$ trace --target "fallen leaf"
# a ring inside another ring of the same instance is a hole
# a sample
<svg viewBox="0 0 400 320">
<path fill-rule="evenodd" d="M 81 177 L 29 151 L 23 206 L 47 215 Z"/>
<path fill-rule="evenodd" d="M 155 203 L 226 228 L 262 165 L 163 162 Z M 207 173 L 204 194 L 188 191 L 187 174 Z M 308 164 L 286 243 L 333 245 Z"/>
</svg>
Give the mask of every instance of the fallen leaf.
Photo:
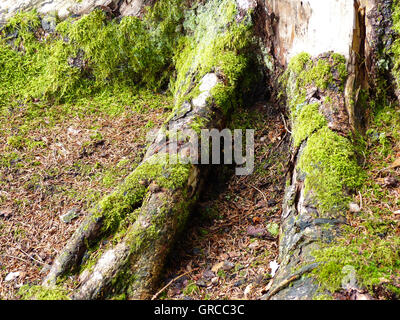
<svg viewBox="0 0 400 320">
<path fill-rule="evenodd" d="M 212 270 L 215 274 L 216 273 L 223 267 L 224 263 L 225 262 L 220 262 L 216 264 L 212 267 L 211 271 Z"/>
<path fill-rule="evenodd" d="M 250 293 L 252 288 L 252 284 L 250 284 L 245 288 L 244 293 L 245 299 L 247 298 Z"/>
<path fill-rule="evenodd" d="M 394 169 L 400 167 L 400 158 L 399 158 L 395 160 L 390 167 L 392 169 Z"/>
<path fill-rule="evenodd" d="M 279 267 L 279 263 L 278 265 L 277 261 L 273 260 L 275 261 L 271 261 L 269 265 L 271 270 L 271 277 L 274 277 Z"/>
<path fill-rule="evenodd" d="M 9 282 L 14 280 L 19 277 L 20 273 L 21 272 L 16 271 L 18 272 L 12 272 L 7 275 L 4 280 L 5 282 Z"/>
<path fill-rule="evenodd" d="M 266 234 L 266 230 L 264 228 L 260 227 L 249 226 L 247 229 L 247 235 L 248 235 L 252 237 L 261 237 Z"/>
</svg>

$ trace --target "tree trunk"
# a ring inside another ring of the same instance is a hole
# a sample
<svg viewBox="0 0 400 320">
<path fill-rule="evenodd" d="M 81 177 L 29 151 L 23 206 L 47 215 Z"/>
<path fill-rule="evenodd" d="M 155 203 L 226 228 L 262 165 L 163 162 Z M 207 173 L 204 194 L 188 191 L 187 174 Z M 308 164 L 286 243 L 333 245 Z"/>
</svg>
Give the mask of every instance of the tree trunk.
<svg viewBox="0 0 400 320">
<path fill-rule="evenodd" d="M 372 97 L 378 92 L 374 91 L 381 81 L 391 82 L 391 74 L 379 67 L 379 60 L 388 58 L 384 48 L 390 45 L 393 35 L 391 28 L 391 11 L 392 1 L 387 1 L 383 4 L 373 1 L 323 1 L 269 1 L 279 20 L 274 40 L 278 60 L 285 65 L 291 61 L 286 72 L 286 80 L 283 85 L 287 95 L 287 105 L 291 114 L 294 142 L 299 144 L 293 147 L 289 176 L 289 181 L 283 206 L 279 252 L 280 267 L 268 292 L 263 298 L 277 300 L 314 299 L 320 294 L 332 294 L 320 291 L 320 286 L 311 275 L 312 271 L 318 269 L 319 264 L 315 262 L 313 252 L 319 248 L 321 243 L 330 243 L 340 232 L 340 227 L 346 223 L 345 215 L 349 207 L 339 205 L 341 201 L 333 201 L 327 200 L 340 190 L 330 186 L 330 179 L 339 174 L 343 182 L 346 178 L 335 165 L 335 161 L 345 161 L 353 167 L 357 167 L 356 153 L 352 145 L 353 137 L 364 132 L 368 121 L 367 111 L 360 98 L 362 89 Z M 329 65 L 329 75 L 323 79 L 331 79 L 325 84 L 310 73 L 320 63 Z M 340 53 L 347 59 L 346 63 L 347 75 L 340 80 L 340 66 L 336 63 L 333 52 Z M 293 55 L 302 51 L 311 52 L 315 57 L 308 64 Z M 315 104 L 315 113 L 304 111 L 304 116 L 297 110 Z M 343 183 L 339 189 L 346 190 L 352 189 Z M 308 82 L 298 78 L 307 76 L 313 80 Z M 335 152 L 335 141 L 343 141 Z M 357 173 L 350 177 L 350 181 L 358 179 Z M 348 149 L 345 154 L 353 156 L 343 156 L 344 144 Z M 330 161 L 324 161 L 324 153 L 330 157 Z M 316 172 L 318 181 L 310 181 Z M 383 33 L 389 31 L 387 37 L 383 37 Z M 323 171 L 330 172 L 326 177 Z M 319 24 L 317 28 L 312 27 Z"/>
</svg>

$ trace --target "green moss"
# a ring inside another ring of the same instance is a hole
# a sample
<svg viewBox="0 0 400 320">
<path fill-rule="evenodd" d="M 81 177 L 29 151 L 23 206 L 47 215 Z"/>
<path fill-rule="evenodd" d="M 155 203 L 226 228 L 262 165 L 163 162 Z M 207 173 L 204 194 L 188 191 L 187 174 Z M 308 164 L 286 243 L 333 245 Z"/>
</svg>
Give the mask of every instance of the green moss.
<svg viewBox="0 0 400 320">
<path fill-rule="evenodd" d="M 346 275 L 343 271 L 346 266 L 354 267 L 357 284 L 362 288 L 367 288 L 372 292 L 373 288 L 381 283 L 390 280 L 394 270 L 399 270 L 400 266 L 400 257 L 397 249 L 400 244 L 400 240 L 398 237 L 383 239 L 377 236 L 359 234 L 349 241 L 348 237 L 339 239 L 335 244 L 325 245 L 320 249 L 313 252 L 317 262 L 321 262 L 320 266 L 312 272 L 314 276 L 323 290 L 325 289 L 331 292 L 339 291 L 342 287 L 342 281 Z M 400 289 L 392 288 L 397 295 L 400 296 Z"/>
<path fill-rule="evenodd" d="M 356 280 L 359 287 L 369 290 L 373 296 L 377 291 L 380 299 L 385 291 L 390 299 L 398 299 L 400 295 L 397 275 L 400 271 L 400 258 L 399 249 L 400 241 L 398 223 L 393 215 L 393 209 L 397 209 L 400 204 L 396 193 L 376 181 L 376 172 L 385 169 L 397 158 L 396 153 L 398 140 L 400 136 L 400 111 L 398 106 L 394 107 L 390 105 L 381 105 L 381 101 L 377 101 L 377 106 L 373 109 L 374 113 L 370 123 L 370 128 L 365 136 L 367 148 L 365 148 L 368 179 L 360 191 L 362 198 L 368 202 L 357 215 L 351 214 L 352 226 L 346 226 L 342 228 L 340 235 L 335 242 L 328 244 L 321 244 L 321 249 L 312 253 L 321 264 L 314 272 L 314 276 L 323 290 L 334 292 L 342 289 L 342 281 L 349 266 L 354 268 Z M 387 154 L 382 149 L 380 135 L 392 137 L 389 147 L 391 152 Z"/>
<path fill-rule="evenodd" d="M 326 56 L 314 59 L 307 53 L 301 53 L 294 57 L 293 57 L 289 63 L 287 70 L 281 78 L 280 80 L 282 85 L 285 89 L 291 111 L 293 116 L 296 116 L 297 107 L 305 102 L 308 86 L 316 86 L 320 91 L 331 90 L 339 92 L 343 92 L 346 79 L 348 75 L 346 64 L 346 59 L 341 55 L 334 53 L 330 53 Z M 337 76 L 333 77 L 335 73 Z"/>
<path fill-rule="evenodd" d="M 182 39 L 175 60 L 177 72 L 177 78 L 174 85 L 174 91 L 178 107 L 184 101 L 195 97 L 197 91 L 192 87 L 194 82 L 198 84 L 203 76 L 210 72 L 216 72 L 225 78 L 225 82 L 217 86 L 211 91 L 216 105 L 226 112 L 239 101 L 235 90 L 249 65 L 248 49 L 252 39 L 250 31 L 250 26 L 246 21 L 239 24 L 235 21 L 237 10 L 235 1 L 231 0 L 216 1 L 214 0 L 194 7 L 186 12 L 184 27 L 188 36 Z"/>
<path fill-rule="evenodd" d="M 153 181 L 161 188 L 165 188 L 173 191 L 183 187 L 188 180 L 189 175 L 190 165 L 180 164 L 182 163 L 173 164 L 169 164 L 169 158 L 167 154 L 157 154 L 143 163 L 133 171 L 115 191 L 101 200 L 98 207 L 93 217 L 105 216 L 105 230 L 115 230 L 128 213 L 133 212 L 142 202 L 144 196 L 148 189 L 148 185 Z"/>
<path fill-rule="evenodd" d="M 393 74 L 395 78 L 398 87 L 400 87 L 400 1 L 398 0 L 394 0 L 392 8 L 393 30 L 396 32 L 397 36 L 396 40 L 393 43 L 391 47 L 391 52 L 393 56 L 394 67 L 393 68 Z"/>
<path fill-rule="evenodd" d="M 344 209 L 348 200 L 346 193 L 362 185 L 363 176 L 362 171 L 357 162 L 353 145 L 348 139 L 339 135 L 328 128 L 326 119 L 319 111 L 320 106 L 318 103 L 312 104 L 306 104 L 307 90 L 311 87 L 315 87 L 320 90 L 321 94 L 326 97 L 324 103 L 331 103 L 329 93 L 342 94 L 345 81 L 347 77 L 346 60 L 342 55 L 332 53 L 313 59 L 306 53 L 300 53 L 291 60 L 287 70 L 280 80 L 285 89 L 293 123 L 293 132 L 294 146 L 298 146 L 307 139 L 307 144 L 301 155 L 299 163 L 299 169 L 306 173 L 305 184 L 306 192 L 312 190 L 321 212 L 326 213 L 332 210 L 337 211 Z"/>
<path fill-rule="evenodd" d="M 297 55 L 290 60 L 288 67 L 288 69 L 298 74 L 302 72 L 312 64 L 312 59 L 311 55 L 305 52 L 302 52 Z"/>
<path fill-rule="evenodd" d="M 70 300 L 67 290 L 58 287 L 56 288 L 47 288 L 40 286 L 34 286 L 24 285 L 19 289 L 18 294 L 21 295 L 21 299 L 26 300 Z"/>
<path fill-rule="evenodd" d="M 79 19 L 71 18 L 57 25 L 56 32 L 46 38 L 42 38 L 38 30 L 42 24 L 36 11 L 16 15 L 6 25 L 0 38 L 0 65 L 10 72 L 2 72 L 0 95 L 11 101 L 17 97 L 23 99 L 28 97 L 43 98 L 60 101 L 70 101 L 83 96 L 92 95 L 107 86 L 130 87 L 143 86 L 154 89 L 166 85 L 170 74 L 174 49 L 180 37 L 179 25 L 182 21 L 185 3 L 178 0 L 167 0 L 162 3 L 158 2 L 147 12 L 142 20 L 134 17 L 125 17 L 120 20 L 108 20 L 105 13 L 100 10 L 95 10 Z"/>
<path fill-rule="evenodd" d="M 317 104 L 306 105 L 302 107 L 299 113 L 294 122 L 293 129 L 293 133 L 294 145 L 298 146 L 314 132 L 327 125 L 327 122 L 325 118 L 319 111 L 319 104 L 315 103 Z"/>
<path fill-rule="evenodd" d="M 345 192 L 359 187 L 363 184 L 364 175 L 362 170 L 358 164 L 355 155 L 353 146 L 349 140 L 332 131 L 327 127 L 323 127 L 308 138 L 307 144 L 300 158 L 299 167 L 302 171 L 306 173 L 305 185 L 306 191 L 314 190 L 317 201 L 322 212 L 330 212 L 345 209 L 348 199 Z"/>
<path fill-rule="evenodd" d="M 199 293 L 200 291 L 199 287 L 193 282 L 189 282 L 185 288 L 183 289 L 183 293 L 184 295 L 189 296 L 196 293 Z"/>
</svg>

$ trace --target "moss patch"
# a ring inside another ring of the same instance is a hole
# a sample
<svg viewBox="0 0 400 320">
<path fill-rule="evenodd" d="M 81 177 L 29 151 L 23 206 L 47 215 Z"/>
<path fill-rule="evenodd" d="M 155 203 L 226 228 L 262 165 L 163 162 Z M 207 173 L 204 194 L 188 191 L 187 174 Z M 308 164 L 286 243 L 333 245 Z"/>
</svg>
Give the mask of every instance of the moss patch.
<svg viewBox="0 0 400 320">
<path fill-rule="evenodd" d="M 292 58 L 285 73 L 281 78 L 281 82 L 285 91 L 293 118 L 297 116 L 298 106 L 304 104 L 307 94 L 307 90 L 310 86 L 314 86 L 321 91 L 330 90 L 337 92 L 343 92 L 346 78 L 348 76 L 346 64 L 346 59 L 341 55 L 334 53 L 330 53 L 314 59 L 307 53 L 301 53 Z"/>
<path fill-rule="evenodd" d="M 68 291 L 64 289 L 60 288 L 47 288 L 40 286 L 33 286 L 25 285 L 20 288 L 18 293 L 21 297 L 22 300 L 71 300 L 68 295 Z"/>
<path fill-rule="evenodd" d="M 296 147 L 298 146 L 315 131 L 325 126 L 326 126 L 327 122 L 324 116 L 319 113 L 319 104 L 312 104 L 310 105 L 305 105 L 301 110 L 296 118 L 293 126 L 295 129 L 293 133 L 294 144 Z"/>
<path fill-rule="evenodd" d="M 293 136 L 294 144 L 297 148 L 303 141 L 308 140 L 301 155 L 299 163 L 299 169 L 306 173 L 305 184 L 306 192 L 313 191 L 316 200 L 321 213 L 328 213 L 332 211 L 339 211 L 345 209 L 349 199 L 346 195 L 349 191 L 361 187 L 363 180 L 363 172 L 356 160 L 355 148 L 350 140 L 329 129 L 326 118 L 321 114 L 320 109 L 328 106 L 317 103 L 307 104 L 306 99 L 308 89 L 317 89 L 320 95 L 326 98 L 320 103 L 329 104 L 333 101 L 330 95 L 343 95 L 344 84 L 347 77 L 346 61 L 343 56 L 333 53 L 325 54 L 313 59 L 306 53 L 301 53 L 290 61 L 288 68 L 281 80 L 285 88 L 293 125 Z"/>
<path fill-rule="evenodd" d="M 180 164 L 169 164 L 169 159 L 167 154 L 157 154 L 136 168 L 114 192 L 99 202 L 99 206 L 94 216 L 105 216 L 105 230 L 114 230 L 125 217 L 129 213 L 133 212 L 142 202 L 144 196 L 148 189 L 148 185 L 153 182 L 157 184 L 159 188 L 166 188 L 172 191 L 179 189 L 188 181 L 190 165 Z"/>
<path fill-rule="evenodd" d="M 346 209 L 346 205 L 348 202 L 346 195 L 346 188 L 353 189 L 360 187 L 363 181 L 363 176 L 362 171 L 356 160 L 353 146 L 349 140 L 332 131 L 328 127 L 324 127 L 309 137 L 307 144 L 300 158 L 299 167 L 302 171 L 306 173 L 305 186 L 307 192 L 311 190 L 315 192 L 319 206 L 322 212 L 328 212 Z"/>
<path fill-rule="evenodd" d="M 216 104 L 227 113 L 239 100 L 235 89 L 240 83 L 249 65 L 249 47 L 253 38 L 251 34 L 249 18 L 238 24 L 235 20 L 237 10 L 235 1 L 229 0 L 222 1 L 210 1 L 202 5 L 196 5 L 186 12 L 184 26 L 187 36 L 181 39 L 178 53 L 175 57 L 177 76 L 174 86 L 176 104 L 178 108 L 184 100 L 189 100 L 198 94 L 197 86 L 204 75 L 210 72 L 216 72 L 225 78 L 224 83 L 216 86 L 211 92 Z"/>
<path fill-rule="evenodd" d="M 11 102 L 16 99 L 35 98 L 45 98 L 60 101 L 70 101 L 82 96 L 92 95 L 107 86 L 130 87 L 142 86 L 157 88 L 166 85 L 170 74 L 173 54 L 180 35 L 178 26 L 182 23 L 184 2 L 176 0 L 167 0 L 162 3 L 158 2 L 147 12 L 142 20 L 134 17 L 125 17 L 120 20 L 109 20 L 103 11 L 95 10 L 79 19 L 71 18 L 58 24 L 55 33 L 45 36 L 41 26 L 40 18 L 36 11 L 18 14 L 10 20 L 3 30 L 0 39 L 0 65 L 9 72 L 2 72 L 0 95 L 5 98 L 2 102 Z"/>
<path fill-rule="evenodd" d="M 400 1 L 398 0 L 394 0 L 393 3 L 392 9 L 393 11 L 392 15 L 393 23 L 393 29 L 396 33 L 397 34 L 397 38 L 394 42 L 391 47 L 391 49 L 393 56 L 394 67 L 393 68 L 393 74 L 395 78 L 397 85 L 397 87 L 400 87 Z"/>
<path fill-rule="evenodd" d="M 393 212 L 399 209 L 400 203 L 397 188 L 388 188 L 382 182 L 381 173 L 377 176 L 376 172 L 380 172 L 384 175 L 399 178 L 399 171 L 395 169 L 387 169 L 400 154 L 400 110 L 398 106 L 383 105 L 378 104 L 371 109 L 374 110 L 370 128 L 367 132 L 365 144 L 366 160 L 366 170 L 368 178 L 360 191 L 361 196 L 354 197 L 354 202 L 363 204 L 361 212 L 357 214 L 347 214 L 347 220 L 349 225 L 342 227 L 341 234 L 333 244 L 321 244 L 321 249 L 312 253 L 321 264 L 313 273 L 322 290 L 334 292 L 342 289 L 342 281 L 346 274 L 343 268 L 347 266 L 354 268 L 357 285 L 368 290 L 377 299 L 400 299 L 400 257 L 398 248 L 400 247 L 400 223 Z"/>
</svg>

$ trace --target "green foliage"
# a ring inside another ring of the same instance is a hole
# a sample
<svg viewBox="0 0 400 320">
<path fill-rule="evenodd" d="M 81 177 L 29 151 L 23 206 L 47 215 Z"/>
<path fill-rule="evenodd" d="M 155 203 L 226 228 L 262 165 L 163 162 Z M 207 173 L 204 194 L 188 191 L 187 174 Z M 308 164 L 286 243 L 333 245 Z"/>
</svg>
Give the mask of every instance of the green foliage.
<svg viewBox="0 0 400 320">
<path fill-rule="evenodd" d="M 306 173 L 305 186 L 307 191 L 313 190 L 317 198 L 319 206 L 322 212 L 330 212 L 336 210 L 344 209 L 348 200 L 345 194 L 346 190 L 358 188 L 362 185 L 364 177 L 363 171 L 358 164 L 354 152 L 354 148 L 349 140 L 332 131 L 327 127 L 323 127 L 308 138 L 307 144 L 301 156 L 299 164 L 299 168 Z"/>
</svg>

